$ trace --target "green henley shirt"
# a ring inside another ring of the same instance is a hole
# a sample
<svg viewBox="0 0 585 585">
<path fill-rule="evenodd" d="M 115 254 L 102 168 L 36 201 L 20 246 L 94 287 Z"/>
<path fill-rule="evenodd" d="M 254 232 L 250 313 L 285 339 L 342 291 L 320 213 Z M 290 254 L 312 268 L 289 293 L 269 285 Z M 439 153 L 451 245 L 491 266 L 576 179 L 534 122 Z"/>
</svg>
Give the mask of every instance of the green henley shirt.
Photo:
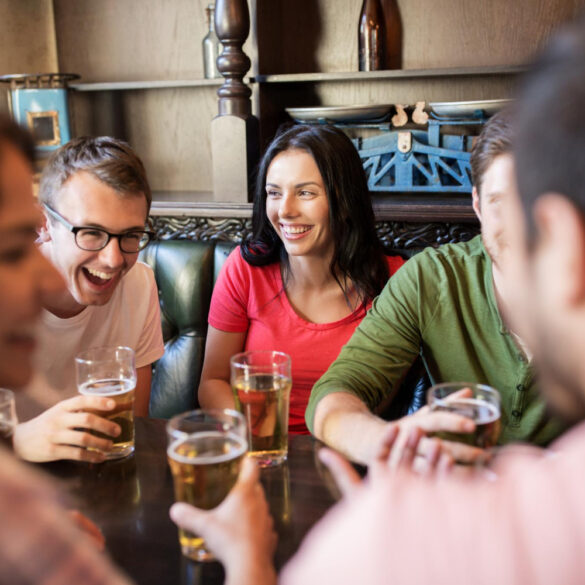
<svg viewBox="0 0 585 585">
<path fill-rule="evenodd" d="M 503 323 L 497 307 L 493 286 L 491 261 L 479 237 L 467 242 L 426 249 L 412 258 L 391 278 L 335 361 L 313 387 L 305 417 L 308 426 L 312 433 L 316 405 L 326 395 L 335 392 L 347 392 L 357 395 L 372 410 L 396 390 L 417 356 L 421 352 L 433 384 L 449 381 L 477 382 L 491 385 L 500 391 L 502 403 L 502 430 L 499 442 L 526 441 L 545 446 L 560 434 L 565 427 L 549 415 L 535 387 L 533 371 L 524 354 L 517 346 Z"/>
</svg>

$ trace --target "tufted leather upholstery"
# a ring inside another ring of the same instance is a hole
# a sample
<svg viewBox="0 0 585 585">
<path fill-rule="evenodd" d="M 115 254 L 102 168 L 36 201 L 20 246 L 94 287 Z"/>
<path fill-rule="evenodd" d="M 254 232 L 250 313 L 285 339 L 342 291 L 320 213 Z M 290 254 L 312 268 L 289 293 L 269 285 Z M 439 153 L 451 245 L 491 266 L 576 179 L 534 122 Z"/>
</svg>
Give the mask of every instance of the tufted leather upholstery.
<svg viewBox="0 0 585 585">
<path fill-rule="evenodd" d="M 165 354 L 154 366 L 150 404 L 150 416 L 166 418 L 198 406 L 197 391 L 202 366 L 207 328 L 207 316 L 213 286 L 223 263 L 236 244 L 181 240 L 153 241 L 141 254 L 140 259 L 152 266 L 158 287 L 161 310 L 162 327 L 165 344 Z"/>
<path fill-rule="evenodd" d="M 167 418 L 184 411 L 198 407 L 197 392 L 203 361 L 207 324 L 207 316 L 213 287 L 223 263 L 236 244 L 229 242 L 207 242 L 187 240 L 166 240 L 153 242 L 140 254 L 140 259 L 152 266 L 158 287 L 160 302 L 165 354 L 154 366 L 150 404 L 150 415 L 159 418 Z M 381 405 L 377 412 L 388 420 L 397 418 L 420 407 L 424 402 L 424 393 L 429 383 L 419 358 L 406 377 L 396 397 L 389 406 Z"/>
</svg>

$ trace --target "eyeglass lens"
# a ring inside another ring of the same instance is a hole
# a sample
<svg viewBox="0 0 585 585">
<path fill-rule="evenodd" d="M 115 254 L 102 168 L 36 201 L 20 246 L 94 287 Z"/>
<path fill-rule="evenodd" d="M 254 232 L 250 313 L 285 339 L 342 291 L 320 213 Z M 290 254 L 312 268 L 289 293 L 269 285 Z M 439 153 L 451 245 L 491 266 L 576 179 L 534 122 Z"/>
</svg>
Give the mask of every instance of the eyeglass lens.
<svg viewBox="0 0 585 585">
<path fill-rule="evenodd" d="M 97 229 L 82 229 L 77 232 L 76 237 L 77 245 L 81 248 L 90 251 L 96 251 L 105 247 L 109 241 L 110 237 L 117 237 L 122 251 L 129 253 L 137 252 L 143 249 L 148 243 L 150 239 L 149 234 L 143 231 L 133 231 L 122 234 L 110 236 L 107 232 Z"/>
</svg>

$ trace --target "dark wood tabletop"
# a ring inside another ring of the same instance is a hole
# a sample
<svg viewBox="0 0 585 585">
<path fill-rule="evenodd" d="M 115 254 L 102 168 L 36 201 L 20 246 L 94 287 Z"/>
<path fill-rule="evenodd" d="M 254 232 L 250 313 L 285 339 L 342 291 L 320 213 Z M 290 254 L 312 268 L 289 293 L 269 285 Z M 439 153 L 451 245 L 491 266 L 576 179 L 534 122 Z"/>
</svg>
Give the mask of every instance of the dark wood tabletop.
<svg viewBox="0 0 585 585">
<path fill-rule="evenodd" d="M 163 585 L 222 584 L 223 571 L 219 563 L 194 563 L 181 556 L 176 526 L 169 520 L 168 510 L 173 501 L 172 479 L 166 458 L 165 420 L 136 418 L 136 453 L 126 459 L 98 464 L 90 464 L 62 461 L 40 466 L 62 484 L 70 499 L 69 504 L 90 517 L 103 530 L 108 551 L 114 561 L 139 585 Z M 335 501 L 335 489 L 329 476 L 317 459 L 317 453 L 321 444 L 311 436 L 289 436 L 289 454 L 287 463 L 277 467 L 261 470 L 261 478 L 275 523 L 279 540 L 275 560 L 277 568 L 281 568 L 294 553 L 308 531 L 324 514 Z"/>
</svg>

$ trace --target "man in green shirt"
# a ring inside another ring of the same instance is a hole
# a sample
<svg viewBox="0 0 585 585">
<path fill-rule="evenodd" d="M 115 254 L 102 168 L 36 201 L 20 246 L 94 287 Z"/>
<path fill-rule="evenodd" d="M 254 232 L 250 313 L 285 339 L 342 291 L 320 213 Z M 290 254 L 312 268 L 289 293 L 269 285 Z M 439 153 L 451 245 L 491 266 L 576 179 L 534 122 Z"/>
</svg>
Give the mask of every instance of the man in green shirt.
<svg viewBox="0 0 585 585">
<path fill-rule="evenodd" d="M 529 352 L 523 343 L 521 333 L 508 330 L 502 321 L 511 292 L 499 268 L 507 252 L 507 244 L 502 235 L 501 200 L 515 190 L 511 119 L 507 112 L 500 112 L 486 124 L 472 152 L 473 207 L 482 225 L 482 235 L 466 243 L 444 245 L 437 249 L 428 248 L 410 260 L 393 276 L 337 359 L 313 388 L 306 412 L 306 424 L 316 436 L 356 460 L 368 463 L 373 455 L 387 423 L 370 412 L 395 392 L 415 359 L 421 353 L 432 382 L 460 381 L 485 383 L 499 389 L 502 399 L 502 428 L 500 442 L 529 441 L 543 446 L 561 433 L 562 426 L 546 414 L 544 404 L 536 392 Z M 463 459 L 473 458 L 476 454 L 469 447 L 460 454 Z M 449 420 L 447 426 L 457 423 Z"/>
</svg>

